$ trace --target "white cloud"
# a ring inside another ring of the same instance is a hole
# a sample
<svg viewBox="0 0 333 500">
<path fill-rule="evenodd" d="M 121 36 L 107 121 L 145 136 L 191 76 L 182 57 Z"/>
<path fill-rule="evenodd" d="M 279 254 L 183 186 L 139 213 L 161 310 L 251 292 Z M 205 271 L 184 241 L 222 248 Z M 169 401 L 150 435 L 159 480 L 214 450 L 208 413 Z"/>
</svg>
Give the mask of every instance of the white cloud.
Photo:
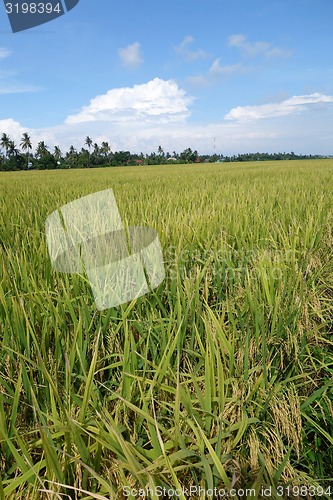
<svg viewBox="0 0 333 500">
<path fill-rule="evenodd" d="M 29 129 L 12 119 L 0 120 L 0 134 L 6 132 L 16 144 L 20 144 L 22 133 L 28 131 L 34 148 L 43 139 L 52 151 L 55 145 L 59 145 L 62 151 L 67 151 L 70 145 L 80 150 L 87 135 L 100 145 L 103 140 L 109 142 L 112 150 L 125 150 L 148 153 L 157 149 L 158 145 L 162 145 L 163 149 L 172 153 L 174 149 L 179 152 L 188 147 L 195 149 L 201 154 L 217 152 L 226 155 L 258 151 L 268 152 L 291 151 L 298 153 L 306 153 L 333 154 L 333 115 L 332 110 L 333 96 L 316 93 L 292 97 L 279 103 L 272 103 L 259 106 L 241 106 L 234 108 L 224 117 L 214 123 L 195 123 L 185 119 L 172 121 L 171 119 L 161 120 L 159 113 L 170 118 L 167 112 L 175 112 L 176 116 L 184 116 L 189 113 L 186 93 L 174 83 L 156 79 L 141 86 L 136 86 L 131 89 L 113 89 L 117 91 L 123 90 L 124 94 L 115 103 L 115 95 L 111 94 L 111 100 L 118 114 L 130 115 L 136 118 L 123 121 L 111 119 L 103 120 L 97 105 L 87 107 L 82 113 L 88 114 L 88 122 L 80 114 L 63 124 L 53 127 L 38 129 Z M 139 115 L 133 107 L 135 103 L 146 106 L 149 113 L 155 98 L 148 89 L 154 89 L 157 94 L 157 115 Z M 105 93 L 100 104 L 104 113 L 109 97 Z"/>
<path fill-rule="evenodd" d="M 263 41 L 252 42 L 248 42 L 246 36 L 242 34 L 231 35 L 228 39 L 228 45 L 232 47 L 236 47 L 242 50 L 246 55 L 254 57 L 258 55 L 262 55 L 267 58 L 276 57 L 288 57 L 291 55 L 291 51 L 278 47 L 273 46 L 271 43 Z"/>
<path fill-rule="evenodd" d="M 9 49 L 3 48 L 0 47 L 0 59 L 3 59 L 7 57 L 12 53 Z"/>
<path fill-rule="evenodd" d="M 27 129 L 23 129 L 19 122 L 16 121 L 11 118 L 6 119 L 0 120 L 0 130 L 1 134 L 4 133 L 8 134 L 13 141 L 17 141 L 20 139 L 21 135 Z"/>
<path fill-rule="evenodd" d="M 118 49 L 118 54 L 124 66 L 130 69 L 135 69 L 139 67 L 143 62 L 143 58 L 141 54 L 141 48 L 140 43 L 136 42 L 126 47 Z"/>
<path fill-rule="evenodd" d="M 201 49 L 199 49 L 195 51 L 191 50 L 190 47 L 193 43 L 194 39 L 191 35 L 187 35 L 182 41 L 179 45 L 175 48 L 176 52 L 186 59 L 188 61 L 193 61 L 199 59 L 205 59 L 209 57 L 208 53 Z"/>
<path fill-rule="evenodd" d="M 23 93 L 37 92 L 43 89 L 39 86 L 20 83 L 18 79 L 18 71 L 10 69 L 10 70 L 1 68 L 0 73 L 0 95 L 5 95 Z M 10 56 L 12 52 L 8 49 L 0 47 L 0 60 L 6 58 Z"/>
<path fill-rule="evenodd" d="M 197 75 L 187 77 L 187 81 L 191 84 L 195 86 L 205 86 L 209 84 L 210 82 L 209 78 L 205 75 L 201 74 Z"/>
<path fill-rule="evenodd" d="M 179 88 L 176 82 L 171 80 L 167 81 L 156 78 L 147 83 L 128 87 L 111 89 L 106 94 L 93 98 L 88 106 L 83 107 L 79 114 L 67 116 L 66 123 L 71 124 L 85 122 L 102 121 L 125 122 L 135 121 L 136 123 L 146 121 L 163 122 L 178 121 L 184 119 L 189 114 L 188 107 L 194 99 L 186 95 L 186 91 Z"/>
<path fill-rule="evenodd" d="M 267 118 L 290 115 L 291 114 L 299 113 L 309 108 L 310 105 L 324 103 L 333 103 L 333 97 L 317 93 L 299 96 L 295 96 L 278 103 L 272 103 L 255 106 L 239 106 L 232 109 L 225 117 L 226 120 L 246 121 L 250 121 Z"/>
<path fill-rule="evenodd" d="M 192 84 L 198 86 L 203 86 L 208 85 L 212 82 L 222 77 L 227 77 L 236 74 L 242 73 L 248 70 L 240 63 L 229 65 L 221 66 L 221 58 L 216 58 L 213 62 L 210 67 L 207 74 L 201 74 L 193 76 L 188 77 L 187 80 Z"/>
<path fill-rule="evenodd" d="M 8 85 L 0 86 L 0 95 L 5 95 L 21 93 L 25 93 L 38 92 L 42 90 L 44 90 L 40 87 L 31 85 L 19 84 L 6 84 Z"/>
<path fill-rule="evenodd" d="M 289 57 L 291 52 L 281 48 L 273 46 L 271 43 L 262 41 L 254 42 L 252 43 L 248 42 L 246 36 L 242 34 L 236 34 L 230 36 L 228 39 L 228 45 L 239 49 L 244 53 L 249 56 L 255 57 L 260 55 L 266 58 L 279 57 Z M 246 67 L 243 63 L 239 62 L 233 64 L 221 65 L 221 57 L 219 57 L 214 60 L 209 69 L 207 74 L 202 74 L 188 77 L 188 80 L 191 84 L 200 86 L 207 85 L 218 78 L 225 77 L 250 71 L 251 67 Z M 193 38 L 189 36 L 185 38 L 177 50 L 184 55 L 188 54 L 188 59 L 190 54 L 188 47 L 193 41 Z"/>
<path fill-rule="evenodd" d="M 39 141 L 45 141 L 48 145 L 53 146 L 57 144 L 59 139 L 62 140 L 58 134 L 58 130 L 62 127 L 56 127 L 48 129 L 33 129 L 28 127 L 24 127 L 21 123 L 11 118 L 0 120 L 0 135 L 5 132 L 16 145 L 19 146 L 22 139 L 22 134 L 26 131 L 29 135 L 34 149 L 37 145 Z"/>
<path fill-rule="evenodd" d="M 239 63 L 238 63 L 231 65 L 222 66 L 220 60 L 221 62 L 221 58 L 217 58 L 212 64 L 210 68 L 209 72 L 211 76 L 229 75 L 231 74 L 240 72 L 243 69 L 241 64 Z"/>
</svg>

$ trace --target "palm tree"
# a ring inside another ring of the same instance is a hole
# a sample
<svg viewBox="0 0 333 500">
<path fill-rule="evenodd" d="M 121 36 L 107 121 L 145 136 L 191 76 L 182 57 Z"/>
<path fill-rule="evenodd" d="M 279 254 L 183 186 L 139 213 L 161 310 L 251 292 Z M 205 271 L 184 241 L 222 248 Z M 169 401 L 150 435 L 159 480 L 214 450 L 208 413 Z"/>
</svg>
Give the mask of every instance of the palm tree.
<svg viewBox="0 0 333 500">
<path fill-rule="evenodd" d="M 30 138 L 27 132 L 26 132 L 22 134 L 21 146 L 23 151 L 26 151 L 27 155 L 27 168 L 29 168 L 29 149 L 32 149 L 32 146 Z"/>
<path fill-rule="evenodd" d="M 7 150 L 8 154 L 9 157 L 16 156 L 19 154 L 19 150 L 16 146 L 14 142 L 15 141 L 10 140 L 8 146 Z"/>
<path fill-rule="evenodd" d="M 110 151 L 110 147 L 108 143 L 103 141 L 101 145 L 100 153 L 106 157 Z"/>
<path fill-rule="evenodd" d="M 99 155 L 100 151 L 99 147 L 97 143 L 94 143 L 94 153 L 97 157 Z"/>
<path fill-rule="evenodd" d="M 54 149 L 54 153 L 53 155 L 56 161 L 59 163 L 62 157 L 62 153 L 59 146 L 55 146 Z"/>
<path fill-rule="evenodd" d="M 10 142 L 10 138 L 9 137 L 6 133 L 2 133 L 0 144 L 5 150 L 6 152 L 6 156 L 8 156 L 8 150 Z"/>
<path fill-rule="evenodd" d="M 89 148 L 89 152 L 91 147 L 92 147 L 93 143 L 92 139 L 89 136 L 88 135 L 85 140 L 85 143 L 83 144 L 87 145 L 87 147 Z"/>
<path fill-rule="evenodd" d="M 73 145 L 72 144 L 69 148 L 68 152 L 68 156 L 74 156 L 77 152 Z"/>
<path fill-rule="evenodd" d="M 90 150 L 93 144 L 93 141 L 92 140 L 88 135 L 85 140 L 85 146 L 86 144 L 89 150 L 89 162 L 90 160 Z"/>
<path fill-rule="evenodd" d="M 41 158 L 47 154 L 48 152 L 48 148 L 45 143 L 44 141 L 40 141 L 37 146 L 36 151 L 36 156 L 40 158 Z"/>
</svg>

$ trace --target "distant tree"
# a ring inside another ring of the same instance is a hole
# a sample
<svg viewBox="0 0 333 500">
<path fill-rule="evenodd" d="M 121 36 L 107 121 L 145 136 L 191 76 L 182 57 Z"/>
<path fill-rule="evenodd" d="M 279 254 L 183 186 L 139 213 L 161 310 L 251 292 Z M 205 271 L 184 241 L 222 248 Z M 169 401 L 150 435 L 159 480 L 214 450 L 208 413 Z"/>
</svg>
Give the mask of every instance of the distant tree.
<svg viewBox="0 0 333 500">
<path fill-rule="evenodd" d="M 73 145 L 71 145 L 68 150 L 65 157 L 66 158 L 66 162 L 68 163 L 70 167 L 77 167 L 78 165 L 77 166 L 79 156 L 77 152 L 77 151 Z"/>
<path fill-rule="evenodd" d="M 48 154 L 49 154 L 48 146 L 46 145 L 44 141 L 40 141 L 37 146 L 35 155 L 36 157 L 36 158 L 40 159 L 44 156 Z"/>
<path fill-rule="evenodd" d="M 29 135 L 26 131 L 22 136 L 20 145 L 24 154 L 22 154 L 15 144 L 6 133 L 2 133 L 0 140 L 0 146 L 4 151 L 4 155 L 0 150 L 0 170 L 10 170 L 25 169 L 30 157 L 36 169 L 51 169 L 60 167 L 84 168 L 111 165 L 133 165 L 144 164 L 155 165 L 164 163 L 171 158 L 179 163 L 209 162 L 220 161 L 238 162 L 276 160 L 289 160 L 318 158 L 324 158 L 320 155 L 297 155 L 293 152 L 263 153 L 245 153 L 229 156 L 218 155 L 215 153 L 198 156 L 198 151 L 187 148 L 179 154 L 174 150 L 172 158 L 169 152 L 165 153 L 161 145 L 158 146 L 157 152 L 148 153 L 132 154 L 128 151 L 120 151 L 112 152 L 109 143 L 104 140 L 100 146 L 96 143 L 92 144 L 92 140 L 88 135 L 84 142 L 90 150 L 82 148 L 78 152 L 72 144 L 63 156 L 59 146 L 55 146 L 53 155 L 43 140 L 39 142 L 34 156 L 29 152 L 32 148 Z"/>
<path fill-rule="evenodd" d="M 10 142 L 10 138 L 6 133 L 2 133 L 0 144 L 3 149 L 4 147 L 6 154 L 7 157 L 8 155 L 8 150 Z"/>
<path fill-rule="evenodd" d="M 59 146 L 55 146 L 54 149 L 54 151 L 53 155 L 56 161 L 59 162 L 62 158 L 62 154 L 61 150 Z"/>
<path fill-rule="evenodd" d="M 198 156 L 198 155 L 197 151 L 192 151 L 192 149 L 190 148 L 186 148 L 180 155 L 180 159 L 186 163 L 191 163 L 195 162 Z"/>
<path fill-rule="evenodd" d="M 7 164 L 5 156 L 2 154 L 0 154 L 0 171 L 2 171 L 6 170 Z"/>
<path fill-rule="evenodd" d="M 9 142 L 7 152 L 8 150 L 7 168 L 5 169 L 10 170 L 20 170 L 24 169 L 25 164 L 25 160 L 23 156 L 20 154 L 20 150 L 15 145 L 14 141 L 10 140 Z"/>
<path fill-rule="evenodd" d="M 21 145 L 22 150 L 26 152 L 27 156 L 27 168 L 29 168 L 29 150 L 33 149 L 32 148 L 31 140 L 27 132 L 23 133 L 20 146 Z"/>
<path fill-rule="evenodd" d="M 108 142 L 103 141 L 101 145 L 100 152 L 104 157 L 108 157 L 106 156 L 108 155 L 110 151 L 110 147 L 108 143 Z"/>
<path fill-rule="evenodd" d="M 90 150 L 93 144 L 93 141 L 92 140 L 88 135 L 85 140 L 85 143 L 83 144 L 87 145 L 87 146 L 89 150 L 89 161 L 90 159 Z"/>
<path fill-rule="evenodd" d="M 131 159 L 131 153 L 128 151 L 118 151 L 120 152 L 116 152 L 113 154 L 112 165 L 116 166 L 127 165 L 128 163 Z"/>
<path fill-rule="evenodd" d="M 54 156 L 48 151 L 41 156 L 39 158 L 35 163 L 36 166 L 38 170 L 55 169 L 58 167 L 57 161 L 56 160 Z"/>
<path fill-rule="evenodd" d="M 72 156 L 76 154 L 77 152 L 74 146 L 72 145 L 71 145 L 68 151 L 68 156 Z"/>
<path fill-rule="evenodd" d="M 94 155 L 98 156 L 100 152 L 100 151 L 99 147 L 97 143 L 94 143 L 94 152 L 93 150 Z"/>
<path fill-rule="evenodd" d="M 81 148 L 81 150 L 76 152 L 71 158 L 71 163 L 75 162 L 75 167 L 80 168 L 88 168 L 94 166 L 94 162 L 92 158 L 91 160 L 90 154 L 88 150 L 84 148 Z"/>
<path fill-rule="evenodd" d="M 92 148 L 93 142 L 92 140 L 88 135 L 85 140 L 85 143 L 83 144 L 87 145 L 87 146 L 90 152 L 90 150 L 91 146 Z"/>
<path fill-rule="evenodd" d="M 17 157 L 19 153 L 19 149 L 16 146 L 14 142 L 15 141 L 10 140 L 9 142 L 7 152 L 8 150 L 8 156 L 11 157 Z"/>
</svg>

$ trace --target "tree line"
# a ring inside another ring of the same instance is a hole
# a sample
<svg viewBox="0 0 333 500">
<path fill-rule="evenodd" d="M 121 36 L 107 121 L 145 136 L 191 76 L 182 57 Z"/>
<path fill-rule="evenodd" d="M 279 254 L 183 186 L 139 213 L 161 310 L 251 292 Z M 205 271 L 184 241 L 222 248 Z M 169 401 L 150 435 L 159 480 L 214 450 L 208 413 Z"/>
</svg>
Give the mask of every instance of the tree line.
<svg viewBox="0 0 333 500">
<path fill-rule="evenodd" d="M 313 158 L 323 158 L 319 155 L 297 155 L 293 152 L 289 153 L 251 153 L 228 156 L 215 154 L 209 155 L 199 155 L 197 151 L 187 147 L 182 153 L 172 152 L 165 152 L 162 146 L 158 146 L 157 151 L 149 154 L 134 154 L 129 151 L 112 151 L 108 141 L 103 141 L 99 146 L 88 135 L 85 139 L 83 147 L 78 151 L 72 144 L 66 152 L 62 152 L 59 146 L 55 146 L 52 151 L 43 141 L 38 142 L 34 152 L 29 134 L 25 131 L 18 146 L 6 133 L 2 133 L 0 143 L 0 170 L 5 171 L 38 169 L 36 170 L 55 169 L 101 167 L 105 166 L 146 165 L 153 165 L 169 163 L 224 162 L 245 161 L 298 159 Z"/>
</svg>

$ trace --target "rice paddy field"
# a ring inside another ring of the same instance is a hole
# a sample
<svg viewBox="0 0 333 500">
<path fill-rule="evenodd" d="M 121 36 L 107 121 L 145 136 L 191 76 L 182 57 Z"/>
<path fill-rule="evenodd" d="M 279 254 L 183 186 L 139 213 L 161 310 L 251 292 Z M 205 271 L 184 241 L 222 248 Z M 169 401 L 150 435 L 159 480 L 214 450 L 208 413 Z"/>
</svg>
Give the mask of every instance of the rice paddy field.
<svg viewBox="0 0 333 500">
<path fill-rule="evenodd" d="M 0 173 L 0 499 L 31 499 L 216 498 L 331 498 L 333 494 L 333 204 L 333 160 L 328 160 L 150 166 L 58 171 Z M 157 229 L 162 247 L 167 277 L 158 288 L 133 302 L 98 312 L 86 276 L 59 273 L 52 269 L 45 238 L 45 220 L 49 214 L 71 200 L 109 188 L 113 189 L 124 224 L 145 225 Z"/>
</svg>

